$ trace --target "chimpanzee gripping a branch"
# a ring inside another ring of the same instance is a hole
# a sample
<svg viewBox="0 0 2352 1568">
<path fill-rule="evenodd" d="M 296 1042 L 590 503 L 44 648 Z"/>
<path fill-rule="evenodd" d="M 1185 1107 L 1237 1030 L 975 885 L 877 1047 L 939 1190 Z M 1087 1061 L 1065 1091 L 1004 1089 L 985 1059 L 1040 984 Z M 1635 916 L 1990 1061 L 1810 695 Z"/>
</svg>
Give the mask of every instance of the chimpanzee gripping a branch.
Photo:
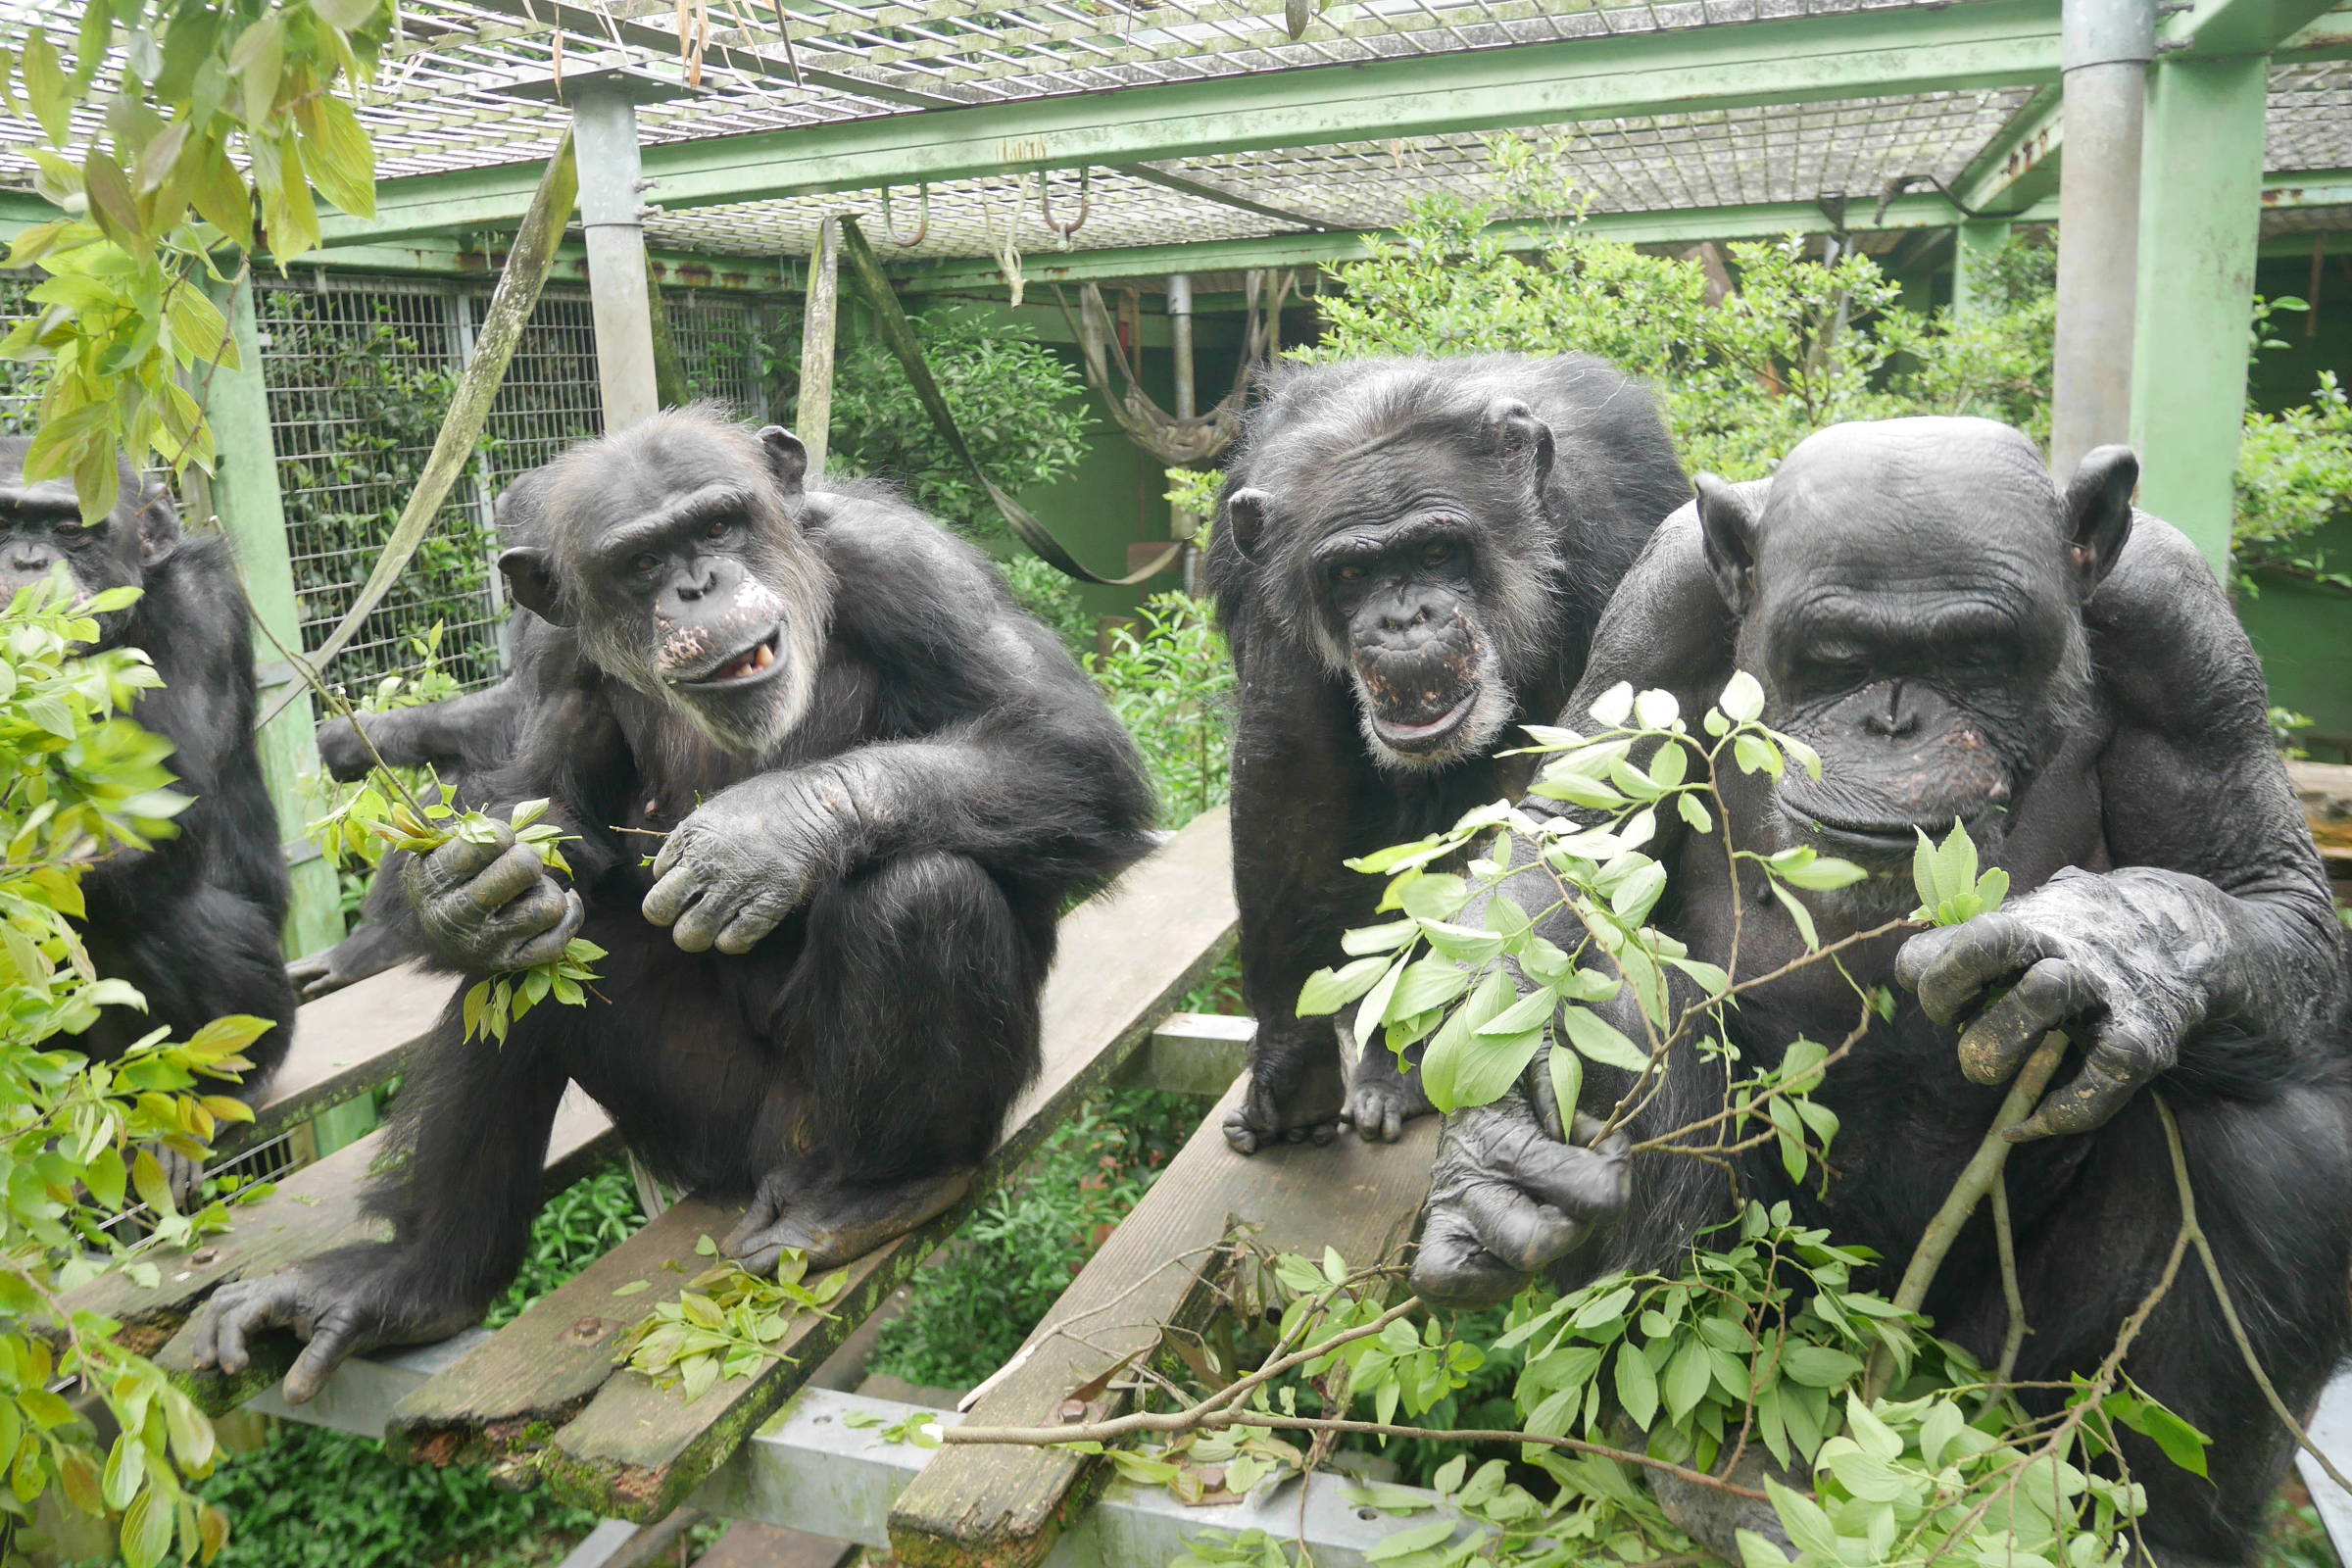
<svg viewBox="0 0 2352 1568">
<path fill-rule="evenodd" d="M 406 869 L 419 938 L 446 966 L 481 977 L 554 958 L 576 932 L 608 950 L 586 1006 L 540 1005 L 515 1020 L 503 1045 L 466 1041 L 454 1002 L 398 1102 L 396 1131 L 408 1153 L 372 1195 L 396 1236 L 223 1289 L 201 1331 L 200 1359 L 235 1372 L 256 1330 L 291 1326 L 310 1343 L 285 1381 L 289 1398 L 307 1398 L 336 1362 L 361 1348 L 440 1337 L 477 1316 L 520 1261 L 556 1104 L 569 1076 L 603 1103 L 636 1152 L 681 1186 L 752 1200 L 724 1251 L 759 1270 L 794 1247 L 821 1268 L 864 1252 L 955 1203 L 1038 1063 L 1038 999 L 1067 898 L 1115 874 L 1146 849 L 1150 795 L 1128 738 L 1052 634 L 1016 611 L 986 559 L 906 507 L 878 494 L 805 491 L 802 443 L 688 409 L 573 450 L 549 474 L 542 537 L 501 558 L 515 601 L 564 631 L 566 652 L 544 660 L 515 759 L 485 787 L 494 805 L 552 798 L 572 875 L 555 876 L 526 845 L 451 843 Z"/>
<path fill-rule="evenodd" d="M 1805 898 L 1827 943 L 1909 913 L 1916 836 L 1960 823 L 2015 889 L 2001 909 L 1946 929 L 1886 935 L 1742 995 L 1728 1023 L 1743 1062 L 1770 1066 L 1792 1039 L 1838 1040 L 1855 1025 L 1854 984 L 1890 987 L 1898 1002 L 1814 1094 L 1840 1118 L 1826 1192 L 1791 1183 L 1770 1144 L 1738 1158 L 1737 1174 L 1672 1152 L 1626 1156 L 1563 1143 L 1543 1083 L 1448 1120 L 1415 1281 L 1426 1298 L 1463 1303 L 1505 1297 L 1536 1271 L 1664 1267 L 1742 1199 L 1779 1202 L 1899 1270 L 1992 1121 L 2006 1082 L 2051 1029 L 2073 1042 L 2051 1092 L 2019 1127 L 2005 1174 L 2028 1334 L 2015 1377 L 2043 1385 L 2094 1372 L 2161 1272 L 2182 1221 L 2156 1093 L 2177 1115 L 2199 1216 L 2257 1356 L 2291 1410 L 2304 1413 L 2352 1346 L 2352 1097 L 2345 1055 L 2346 956 L 2325 874 L 2270 738 L 2260 665 L 2210 570 L 2183 535 L 2130 506 L 2138 465 L 2123 447 L 2093 451 L 2060 493 L 2024 436 L 1988 421 L 1936 418 L 1838 426 L 1807 439 L 1765 483 L 1698 482 L 1699 500 L 1663 525 L 1604 618 L 1566 727 L 1616 682 L 1665 690 L 1701 712 L 1740 668 L 1763 681 L 1766 724 L 1818 750 L 1825 776 L 1726 773 L 1718 787 L 1735 843 L 1764 853 L 1806 844 L 1867 869 L 1863 883 Z M 2147 1488 L 2146 1544 L 2169 1566 L 2247 1562 L 2290 1447 L 2193 1260 L 2133 1342 L 2122 1371 L 2213 1439 L 2207 1482 L 2127 1434 L 2132 1476 Z M 1722 843 L 1666 814 L 1650 849 L 1671 876 L 1650 922 L 1705 961 L 1728 964 L 1740 910 L 1739 980 L 1767 974 L 1804 954 L 1792 920 L 1750 874 L 1734 886 Z M 1990 1219 L 1982 1208 L 1943 1262 L 1926 1303 L 1937 1329 L 1991 1364 L 2009 1325 Z M 1725 1071 L 1684 1047 L 1628 1133 L 1637 1140 L 1690 1125 L 1724 1106 Z M 1625 1074 L 1592 1069 L 1585 1107 L 1605 1110 L 1626 1089 Z M 1642 1033 L 1627 997 L 1615 1021 Z"/>
<path fill-rule="evenodd" d="M 1245 990 L 1257 1023 L 1249 1095 L 1225 1133 L 1244 1154 L 1282 1138 L 1326 1140 L 1343 1120 L 1367 1139 L 1395 1140 L 1402 1121 L 1431 1107 L 1386 1050 L 1363 1051 L 1347 1086 L 1334 1020 L 1296 1016 L 1300 984 L 1337 955 L 1343 931 L 1372 923 L 1377 885 L 1346 868 L 1345 859 L 1451 826 L 1464 811 L 1506 793 L 1511 722 L 1549 718 L 1577 679 L 1600 609 L 1655 525 L 1690 494 L 1654 403 L 1644 387 L 1591 357 L 1486 356 L 1444 361 L 1379 360 L 1286 370 L 1249 420 L 1208 558 L 1208 581 L 1240 676 L 1231 812 Z"/>
</svg>

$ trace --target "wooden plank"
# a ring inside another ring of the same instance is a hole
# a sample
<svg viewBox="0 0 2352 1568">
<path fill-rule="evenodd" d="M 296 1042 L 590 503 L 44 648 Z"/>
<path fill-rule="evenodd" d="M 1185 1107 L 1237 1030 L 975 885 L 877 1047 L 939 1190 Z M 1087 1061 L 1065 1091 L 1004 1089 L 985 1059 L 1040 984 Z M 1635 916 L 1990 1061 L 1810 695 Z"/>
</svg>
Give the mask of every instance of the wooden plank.
<svg viewBox="0 0 2352 1568">
<path fill-rule="evenodd" d="M 156 1359 L 213 1414 L 232 1409 L 282 1374 L 297 1348 L 290 1336 L 270 1334 L 255 1344 L 253 1365 L 237 1380 L 193 1368 L 184 1326 L 215 1289 L 231 1279 L 262 1275 L 336 1247 L 381 1234 L 361 1212 L 361 1192 L 370 1166 L 383 1152 L 385 1134 L 379 1130 L 281 1181 L 271 1195 L 235 1211 L 234 1228 L 191 1250 L 150 1250 L 139 1260 L 157 1264 L 161 1278 L 155 1290 L 143 1290 L 118 1268 L 68 1296 L 69 1308 L 99 1312 L 123 1324 L 119 1341 Z M 572 1095 L 558 1115 L 546 1159 L 547 1181 L 558 1188 L 576 1180 L 616 1150 L 618 1142 L 603 1112 L 582 1096 Z"/>
<path fill-rule="evenodd" d="M 1138 1085 L 1161 1091 L 1214 1097 L 1223 1095 L 1238 1075 L 1247 1070 L 1250 1047 L 1255 1032 L 1255 1021 L 1246 1016 L 1182 1012 L 1171 1014 L 1155 1028 L 1146 1051 L 1137 1054 L 1130 1076 Z"/>
<path fill-rule="evenodd" d="M 1388 1256 L 1412 1236 L 1426 1193 L 1439 1123 L 1433 1116 L 1411 1123 L 1399 1144 L 1376 1147 L 1346 1136 L 1328 1146 L 1279 1143 L 1247 1159 L 1231 1152 L 1221 1126 L 1247 1086 L 1237 1080 L 1132 1213 L 1117 1227 L 1005 1369 L 982 1389 L 965 1419 L 984 1426 L 1052 1426 L 1065 1398 L 1126 1358 L 1159 1344 L 1163 1325 L 1196 1326 L 1215 1304 L 1200 1282 L 1236 1224 L 1250 1224 L 1261 1247 L 1318 1256 L 1327 1245 L 1357 1266 Z M 1065 1450 L 1005 1446 L 949 1446 L 939 1451 L 894 1505 L 888 1529 L 896 1557 L 910 1568 L 1025 1568 L 1041 1562 L 1103 1475 L 1098 1461 Z M 1129 1396 L 1116 1389 L 1090 1402 L 1087 1419 L 1101 1419 L 1124 1409 Z"/>
<path fill-rule="evenodd" d="M 390 969 L 301 1006 L 289 1054 L 255 1103 L 255 1123 L 226 1130 L 212 1151 L 216 1159 L 249 1147 L 294 1121 L 306 1119 L 382 1084 L 402 1070 L 413 1048 L 426 1037 L 447 1002 L 456 980 L 409 964 Z"/>
<path fill-rule="evenodd" d="M 1235 922 L 1225 812 L 1205 812 L 1104 894 L 1064 917 L 1059 957 L 1043 995 L 1044 1072 L 1007 1117 L 1007 1132 L 963 1201 L 939 1218 L 848 1266 L 849 1282 L 830 1318 L 808 1317 L 777 1347 L 792 1358 L 752 1377 L 721 1382 L 693 1402 L 635 1372 L 616 1371 L 582 1413 L 559 1433 L 540 1462 L 555 1495 L 610 1517 L 646 1521 L 663 1516 L 729 1455 L 914 1268 L 1085 1097 L 1105 1086 L 1166 1009 L 1195 986 L 1231 941 Z"/>
<path fill-rule="evenodd" d="M 559 1427 L 575 1416 L 612 1372 L 612 1345 L 619 1333 L 643 1316 L 648 1303 L 674 1295 L 679 1285 L 709 1265 L 694 1250 L 702 1235 L 722 1236 L 735 1224 L 736 1213 L 690 1197 L 677 1203 L 529 1308 L 486 1342 L 398 1401 L 385 1430 L 386 1445 L 395 1457 L 434 1464 L 485 1462 L 543 1447 Z M 642 1280 L 656 1288 L 633 1298 L 615 1297 L 615 1291 Z"/>
</svg>

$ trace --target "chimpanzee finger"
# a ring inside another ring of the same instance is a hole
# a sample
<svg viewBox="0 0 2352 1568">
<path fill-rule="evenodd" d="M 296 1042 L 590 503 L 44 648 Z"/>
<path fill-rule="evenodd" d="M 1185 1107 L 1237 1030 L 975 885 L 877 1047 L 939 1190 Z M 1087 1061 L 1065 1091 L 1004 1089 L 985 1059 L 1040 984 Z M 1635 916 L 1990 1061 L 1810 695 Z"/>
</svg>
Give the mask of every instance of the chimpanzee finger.
<svg viewBox="0 0 2352 1568">
<path fill-rule="evenodd" d="M 437 890 L 453 889 L 468 881 L 514 847 L 515 843 L 511 827 L 493 820 L 490 825 L 492 831 L 482 838 L 454 838 L 421 858 L 419 862 L 429 886 Z"/>
<path fill-rule="evenodd" d="M 1503 1180 L 1477 1183 L 1462 1192 L 1455 1207 L 1482 1248 L 1507 1266 L 1524 1274 L 1533 1274 L 1571 1251 L 1584 1230 L 1572 1216 Z"/>
<path fill-rule="evenodd" d="M 557 960 L 584 923 L 584 906 L 577 892 L 557 889 L 550 883 L 543 894 L 532 894 L 530 906 L 517 932 L 519 943 L 513 951 L 511 967 L 521 968 Z"/>
<path fill-rule="evenodd" d="M 726 927 L 739 916 L 749 912 L 749 906 L 736 902 L 743 892 L 740 883 L 730 887 L 709 888 L 677 916 L 671 928 L 674 945 L 684 952 L 702 952 L 710 950 Z"/>
<path fill-rule="evenodd" d="M 515 845 L 506 851 L 468 881 L 450 893 L 450 897 L 461 901 L 479 916 L 491 916 L 547 884 L 546 868 L 536 853 L 529 846 Z"/>
<path fill-rule="evenodd" d="M 299 1294 L 293 1281 L 283 1277 L 261 1281 L 241 1281 L 224 1288 L 212 1302 L 196 1346 L 197 1366 L 216 1367 L 231 1376 L 244 1372 L 251 1358 L 245 1338 L 250 1331 L 289 1325 L 298 1306 Z"/>
<path fill-rule="evenodd" d="M 2022 922 L 2000 915 L 1986 915 L 1955 927 L 1922 933 L 1906 942 L 1896 956 L 1897 980 L 1916 991 L 1924 1010 L 1938 1023 L 1950 1024 L 1964 1014 L 1987 987 L 1998 985 L 2047 956 L 2039 936 Z"/>
<path fill-rule="evenodd" d="M 747 953 L 776 928 L 790 908 L 788 901 L 770 897 L 757 899 L 736 913 L 719 932 L 714 945 L 722 954 L 739 955 Z"/>
<path fill-rule="evenodd" d="M 2047 1095 L 2030 1117 L 2003 1132 L 2010 1143 L 2020 1143 L 2055 1135 L 2076 1135 L 2095 1130 L 2116 1115 L 2138 1090 L 2158 1076 L 2166 1054 L 2159 1047 L 2125 1030 L 2109 1028 L 2086 1054 L 2081 1068 L 2064 1087 Z"/>
<path fill-rule="evenodd" d="M 1496 1152 L 1496 1165 L 1518 1188 L 1574 1220 L 1590 1220 L 1614 1216 L 1624 1205 L 1631 1188 L 1626 1140 L 1618 1134 L 1595 1150 L 1531 1136 Z"/>
<path fill-rule="evenodd" d="M 657 862 L 658 880 L 642 901 L 641 911 L 649 922 L 659 926 L 671 926 L 707 890 L 709 885 L 706 876 L 672 861 L 665 870 Z M 669 859 L 669 850 L 664 850 L 662 858 Z"/>
<path fill-rule="evenodd" d="M 317 1395 L 334 1369 L 358 1348 L 361 1326 L 358 1312 L 344 1305 L 330 1309 L 313 1325 L 308 1342 L 282 1380 L 282 1394 L 289 1404 L 306 1403 Z"/>
<path fill-rule="evenodd" d="M 1974 1083 L 1990 1086 L 2012 1078 L 2047 1031 L 2095 1004 L 2098 995 L 2075 965 L 2062 958 L 2045 958 L 2027 970 L 2014 987 L 1963 1032 L 1958 1043 L 1959 1061 L 1964 1074 Z"/>
<path fill-rule="evenodd" d="M 1411 1281 L 1414 1293 L 1433 1303 L 1455 1307 L 1481 1307 L 1508 1299 L 1529 1283 L 1529 1275 L 1512 1269 L 1484 1248 L 1456 1213 L 1433 1212 L 1416 1255 Z"/>
</svg>

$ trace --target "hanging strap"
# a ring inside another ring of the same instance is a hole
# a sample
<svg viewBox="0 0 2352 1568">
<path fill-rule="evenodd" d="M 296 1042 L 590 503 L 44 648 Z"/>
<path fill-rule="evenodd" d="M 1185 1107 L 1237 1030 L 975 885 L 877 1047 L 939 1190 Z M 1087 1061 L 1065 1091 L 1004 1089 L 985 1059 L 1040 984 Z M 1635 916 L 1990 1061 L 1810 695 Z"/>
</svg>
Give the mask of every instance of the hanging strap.
<svg viewBox="0 0 2352 1568">
<path fill-rule="evenodd" d="M 937 429 L 977 480 L 1015 536 L 1041 559 L 1066 576 L 1084 582 L 1115 586 L 1136 585 L 1158 573 L 1180 554 L 1182 542 L 1171 544 L 1140 568 L 1121 576 L 1102 576 L 1084 567 L 1038 519 L 999 487 L 982 466 L 956 423 L 923 357 L 921 348 L 856 218 L 846 215 L 841 219 L 842 254 L 874 314 L 882 337 L 894 353 Z"/>
</svg>

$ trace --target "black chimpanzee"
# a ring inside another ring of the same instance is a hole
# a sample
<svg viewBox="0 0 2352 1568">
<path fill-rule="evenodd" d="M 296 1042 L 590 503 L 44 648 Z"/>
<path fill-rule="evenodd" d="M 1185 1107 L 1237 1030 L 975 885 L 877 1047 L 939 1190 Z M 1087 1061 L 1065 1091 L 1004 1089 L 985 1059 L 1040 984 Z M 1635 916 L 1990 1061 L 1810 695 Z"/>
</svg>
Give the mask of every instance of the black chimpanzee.
<svg viewBox="0 0 2352 1568">
<path fill-rule="evenodd" d="M 246 604 L 225 538 L 185 535 L 168 491 L 121 466 L 117 508 L 86 527 L 70 482 L 27 483 L 23 475 L 28 438 L 0 438 L 0 603 L 64 567 L 84 596 L 126 584 L 143 590 L 132 606 L 100 616 L 100 648 L 132 647 L 145 651 L 164 684 L 141 695 L 130 716 L 174 745 L 166 764 L 194 803 L 175 818 L 176 833 L 146 850 L 108 856 L 83 876 L 83 937 L 99 974 L 125 979 L 143 993 L 147 1011 L 112 1006 L 73 1046 L 99 1059 L 113 1059 L 161 1024 L 180 1040 L 220 1015 L 242 1012 L 276 1024 L 244 1051 L 254 1066 L 233 1092 L 251 1099 L 286 1053 L 296 1004 L 278 946 L 290 893 L 275 809 L 266 790 L 255 741 L 256 674 Z"/>
<path fill-rule="evenodd" d="M 1493 356 L 1437 361 L 1380 359 L 1287 371 L 1250 417 L 1208 558 L 1208 582 L 1240 675 L 1231 806 L 1245 992 L 1258 1021 L 1248 1099 L 1226 1123 L 1227 1140 L 1244 1154 L 1281 1138 L 1327 1140 L 1343 1119 L 1367 1139 L 1390 1140 L 1429 1104 L 1385 1050 L 1364 1051 L 1347 1087 L 1334 1020 L 1295 1015 L 1302 981 L 1336 956 L 1342 931 L 1370 922 L 1377 891 L 1343 860 L 1450 825 L 1464 810 L 1503 794 L 1515 772 L 1494 758 L 1512 719 L 1551 715 L 1582 670 L 1590 635 L 1609 595 L 1658 521 L 1690 498 L 1689 487 L 1649 392 L 1597 359 Z"/>
<path fill-rule="evenodd" d="M 468 807 L 481 805 L 484 782 L 511 759 L 539 687 L 540 669 L 575 656 L 566 635 L 524 609 L 514 608 L 508 621 L 511 672 L 494 686 L 442 701 L 321 723 L 316 740 L 328 776 L 347 783 L 364 777 L 379 760 L 394 767 L 429 767 Z M 336 946 L 293 960 L 287 971 L 304 999 L 316 999 L 422 955 L 413 922 L 405 918 L 407 903 L 400 868 L 408 858 L 395 850 L 369 885 L 359 924 Z M 537 542 L 548 468 L 528 470 L 497 498 L 494 525 L 503 544 Z"/>
<path fill-rule="evenodd" d="M 1799 445 L 1770 481 L 1731 486 L 1702 475 L 1697 503 L 1666 523 L 1608 612 L 1566 726 L 1613 682 L 1669 690 L 1696 712 L 1742 667 L 1765 684 L 1765 721 L 1819 750 L 1826 777 L 1731 775 L 1722 803 L 1737 838 L 1761 851 L 1809 844 L 1867 868 L 1869 881 L 1809 900 L 1825 942 L 1909 912 L 1915 829 L 1940 836 L 1957 818 L 2017 890 L 2000 910 L 1950 929 L 1886 936 L 1842 956 L 1857 983 L 1899 984 L 1897 1010 L 1831 1072 L 1819 1096 L 1842 1121 L 1826 1197 L 1791 1185 L 1769 1148 L 1740 1162 L 1739 1188 L 1900 1265 L 1988 1126 L 2007 1080 L 2048 1029 L 2068 1032 L 2073 1064 L 2024 1124 L 2006 1174 L 2029 1335 L 2017 1377 L 2059 1381 L 2093 1370 L 2158 1274 L 2180 1221 L 2154 1088 L 2177 1113 L 2201 1218 L 2260 1359 L 2291 1408 L 2304 1411 L 2352 1346 L 2352 1101 L 2343 1054 L 2347 958 L 2323 870 L 2271 740 L 2257 658 L 2202 558 L 2176 529 L 2131 508 L 2137 461 L 2121 446 L 2093 451 L 2060 494 L 2023 435 L 1985 420 L 1924 418 L 1832 427 Z M 1557 1113 L 1517 1093 L 1446 1125 L 1416 1279 L 1424 1296 L 1454 1302 L 1494 1299 L 1563 1257 L 1572 1273 L 1665 1265 L 1735 1201 L 1730 1184 L 1694 1159 L 1601 1152 L 1557 1141 Z M 2244 1562 L 2290 1449 L 2192 1263 L 2136 1340 L 2124 1370 L 2214 1439 L 2209 1484 L 2129 1438 L 2131 1467 L 2151 1497 L 2145 1538 L 2163 1564 Z M 1672 877 L 1653 922 L 1702 958 L 1728 962 L 1733 899 L 1745 905 L 1740 971 L 1764 974 L 1802 951 L 1789 919 L 1756 883 L 1732 888 L 1721 845 L 1674 829 L 1656 847 Z M 1769 1064 L 1793 1036 L 1838 1039 L 1855 1025 L 1854 993 L 1829 964 L 1746 994 L 1731 1026 L 1745 1060 Z M 2008 1323 L 1989 1221 L 1982 1211 L 1942 1266 L 1928 1303 L 1938 1331 L 1990 1361 Z M 1721 1106 L 1722 1073 L 1677 1060 L 1633 1136 L 1671 1130 Z M 1595 1103 L 1623 1091 L 1594 1072 Z"/>
<path fill-rule="evenodd" d="M 494 804 L 547 797 L 567 832 L 568 886 L 522 846 L 452 844 L 411 863 L 406 876 L 421 937 L 445 965 L 480 977 L 554 957 L 576 931 L 609 951 L 587 1006 L 538 1005 L 499 1045 L 465 1041 L 456 1007 L 445 1015 L 395 1113 L 409 1157 L 372 1195 L 396 1236 L 221 1290 L 202 1330 L 201 1360 L 237 1371 L 255 1330 L 290 1325 L 311 1342 L 285 1382 L 298 1400 L 354 1349 L 440 1337 L 477 1316 L 521 1258 L 550 1125 L 567 1076 L 601 1101 L 638 1154 L 681 1186 L 753 1200 L 724 1250 L 760 1270 L 792 1246 L 822 1266 L 856 1255 L 953 1204 L 1038 1063 L 1038 1000 L 1065 901 L 1142 855 L 1152 800 L 1132 746 L 1090 682 L 1045 629 L 1018 612 L 985 559 L 907 508 L 880 495 L 805 491 L 802 443 L 693 410 L 665 413 L 558 460 L 541 540 L 501 557 L 515 600 L 567 633 L 575 655 L 546 666 L 514 761 L 489 784 Z"/>
</svg>

